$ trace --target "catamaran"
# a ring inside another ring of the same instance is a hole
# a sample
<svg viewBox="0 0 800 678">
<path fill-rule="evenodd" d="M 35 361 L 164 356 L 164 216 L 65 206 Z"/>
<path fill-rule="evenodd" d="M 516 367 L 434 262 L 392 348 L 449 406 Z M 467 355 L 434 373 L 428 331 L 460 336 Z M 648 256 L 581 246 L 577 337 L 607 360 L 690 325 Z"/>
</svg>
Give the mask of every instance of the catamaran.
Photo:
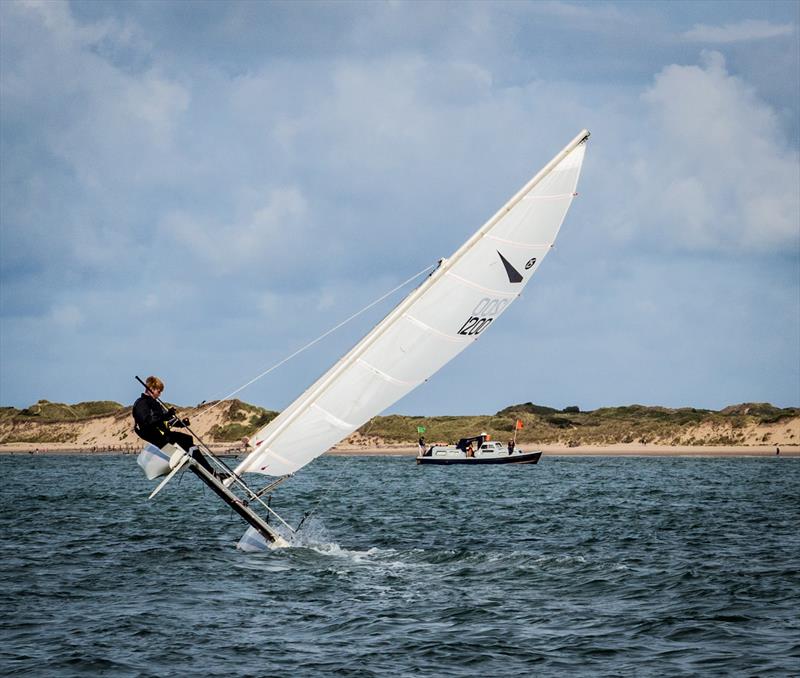
<svg viewBox="0 0 800 678">
<path fill-rule="evenodd" d="M 448 259 L 440 259 L 434 271 L 330 369 L 275 418 L 252 437 L 253 449 L 232 471 L 207 448 L 203 451 L 218 468 L 231 473 L 224 481 L 205 469 L 183 449 L 167 446 L 163 450 L 148 444 L 138 458 L 149 479 L 166 476 L 150 497 L 155 496 L 178 471 L 187 467 L 250 525 L 238 545 L 243 551 L 287 546 L 303 522 L 295 528 L 277 514 L 265 500 L 281 483 L 428 379 L 482 335 L 518 297 L 551 249 L 574 197 L 590 132 L 582 130 Z M 272 477 L 266 486 L 255 490 L 247 473 Z"/>
</svg>

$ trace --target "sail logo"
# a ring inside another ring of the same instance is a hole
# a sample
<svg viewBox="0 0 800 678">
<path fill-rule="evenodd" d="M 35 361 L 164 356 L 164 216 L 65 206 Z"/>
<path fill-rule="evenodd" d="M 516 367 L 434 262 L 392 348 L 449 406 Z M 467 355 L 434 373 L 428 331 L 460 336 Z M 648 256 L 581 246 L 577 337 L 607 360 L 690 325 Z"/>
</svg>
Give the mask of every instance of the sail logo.
<svg viewBox="0 0 800 678">
<path fill-rule="evenodd" d="M 474 336 L 480 334 L 510 303 L 510 299 L 501 299 L 483 298 L 478 303 L 467 320 L 456 333 L 465 336 Z"/>
<path fill-rule="evenodd" d="M 498 250 L 497 252 L 504 266 L 510 283 L 519 283 L 523 280 L 523 276 L 514 267 Z"/>
</svg>

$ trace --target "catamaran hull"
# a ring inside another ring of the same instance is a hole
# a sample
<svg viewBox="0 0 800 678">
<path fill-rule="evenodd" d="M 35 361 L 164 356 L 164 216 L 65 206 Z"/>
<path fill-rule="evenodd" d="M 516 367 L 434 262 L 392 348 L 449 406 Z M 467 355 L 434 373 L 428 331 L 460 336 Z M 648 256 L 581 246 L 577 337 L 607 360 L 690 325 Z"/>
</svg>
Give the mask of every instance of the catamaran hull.
<svg viewBox="0 0 800 678">
<path fill-rule="evenodd" d="M 153 480 L 169 473 L 171 469 L 170 462 L 170 458 L 173 451 L 172 446 L 167 446 L 162 450 L 152 444 L 148 443 L 142 450 L 137 459 L 137 463 L 142 469 L 148 480 Z"/>
<path fill-rule="evenodd" d="M 190 470 L 193 472 L 235 512 L 251 526 L 264 540 L 270 548 L 287 547 L 288 543 L 278 534 L 266 524 L 264 520 L 244 503 L 221 482 L 196 462 L 190 458 Z"/>
<path fill-rule="evenodd" d="M 417 464 L 426 465 L 476 465 L 499 464 L 537 464 L 542 454 L 541 450 L 537 452 L 523 453 L 524 454 L 495 457 L 474 457 L 470 458 L 464 457 L 416 457 Z"/>
<path fill-rule="evenodd" d="M 228 487 L 230 481 L 224 482 L 210 472 L 191 455 L 176 445 L 166 445 L 161 449 L 148 443 L 139 455 L 138 463 L 149 480 L 162 476 L 166 476 L 150 496 L 151 499 L 158 494 L 171 479 L 184 468 L 188 468 L 250 526 L 239 546 L 242 547 L 242 543 L 256 544 L 258 548 L 246 548 L 242 550 L 261 550 L 288 547 L 289 543 L 243 500 Z"/>
</svg>

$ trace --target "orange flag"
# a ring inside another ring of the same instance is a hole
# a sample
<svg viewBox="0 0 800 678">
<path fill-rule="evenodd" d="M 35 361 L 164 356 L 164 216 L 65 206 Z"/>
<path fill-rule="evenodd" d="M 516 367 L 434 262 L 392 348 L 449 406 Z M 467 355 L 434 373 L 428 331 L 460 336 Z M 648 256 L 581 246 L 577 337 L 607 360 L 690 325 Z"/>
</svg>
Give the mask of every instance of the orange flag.
<svg viewBox="0 0 800 678">
<path fill-rule="evenodd" d="M 516 429 L 522 429 L 523 427 L 523 421 L 518 419 L 516 422 Z"/>
</svg>

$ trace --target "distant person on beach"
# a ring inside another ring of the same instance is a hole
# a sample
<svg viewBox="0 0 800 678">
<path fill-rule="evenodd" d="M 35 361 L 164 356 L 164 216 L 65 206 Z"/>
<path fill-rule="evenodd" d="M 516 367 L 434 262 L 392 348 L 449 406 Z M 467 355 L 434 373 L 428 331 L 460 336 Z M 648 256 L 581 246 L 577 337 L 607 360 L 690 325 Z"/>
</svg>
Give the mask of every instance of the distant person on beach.
<svg viewBox="0 0 800 678">
<path fill-rule="evenodd" d="M 776 446 L 776 453 L 775 453 L 777 457 L 780 453 L 780 449 L 779 446 Z"/>
<path fill-rule="evenodd" d="M 191 455 L 203 468 L 216 477 L 224 477 L 221 473 L 215 471 L 195 444 L 193 438 L 190 434 L 173 431 L 171 427 L 180 428 L 189 427 L 189 418 L 178 419 L 175 408 L 166 409 L 158 400 L 164 389 L 164 384 L 158 377 L 150 376 L 145 380 L 146 390 L 136 401 L 133 406 L 132 413 L 134 421 L 134 431 L 139 437 L 161 449 L 168 444 L 176 444 Z"/>
</svg>

